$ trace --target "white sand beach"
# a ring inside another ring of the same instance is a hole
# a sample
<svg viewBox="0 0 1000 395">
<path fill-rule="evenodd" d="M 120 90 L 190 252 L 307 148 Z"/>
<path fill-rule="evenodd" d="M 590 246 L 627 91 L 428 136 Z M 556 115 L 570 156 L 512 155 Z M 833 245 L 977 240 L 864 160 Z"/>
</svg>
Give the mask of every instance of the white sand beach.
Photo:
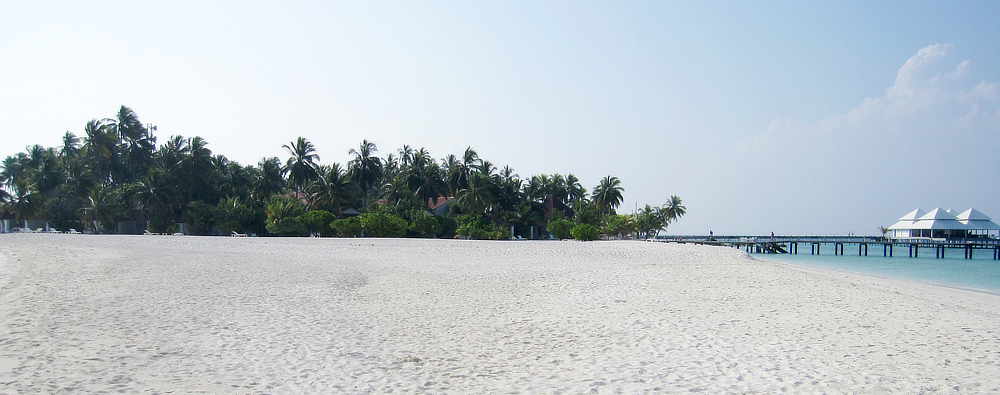
<svg viewBox="0 0 1000 395">
<path fill-rule="evenodd" d="M 490 242 L 443 240 L 270 238 L 0 234 L 0 254 L 5 255 L 0 281 L 0 394 L 52 393 L 221 394 L 440 393 L 564 394 L 593 393 L 1000 393 L 1000 296 L 758 261 L 732 248 L 636 242 Z"/>
</svg>

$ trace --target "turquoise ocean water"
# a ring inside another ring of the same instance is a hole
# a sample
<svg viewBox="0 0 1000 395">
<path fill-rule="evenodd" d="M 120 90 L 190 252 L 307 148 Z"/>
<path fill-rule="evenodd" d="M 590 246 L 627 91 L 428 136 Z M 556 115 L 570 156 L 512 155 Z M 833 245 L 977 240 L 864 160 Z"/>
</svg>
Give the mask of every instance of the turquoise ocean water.
<svg viewBox="0 0 1000 395">
<path fill-rule="evenodd" d="M 850 246 L 845 246 L 845 255 L 833 255 L 833 246 L 823 244 L 821 255 L 810 255 L 808 244 L 803 255 L 801 243 L 798 254 L 751 254 L 757 259 L 774 261 L 819 268 L 943 286 L 977 291 L 1000 295 L 1000 260 L 993 260 L 993 250 L 976 250 L 973 259 L 963 259 L 963 249 L 948 249 L 945 254 L 946 258 L 935 258 L 933 248 L 920 249 L 920 258 L 909 258 L 906 248 L 894 250 L 894 257 L 883 257 L 882 248 L 869 248 L 869 256 L 857 256 L 857 245 L 852 256 Z"/>
</svg>

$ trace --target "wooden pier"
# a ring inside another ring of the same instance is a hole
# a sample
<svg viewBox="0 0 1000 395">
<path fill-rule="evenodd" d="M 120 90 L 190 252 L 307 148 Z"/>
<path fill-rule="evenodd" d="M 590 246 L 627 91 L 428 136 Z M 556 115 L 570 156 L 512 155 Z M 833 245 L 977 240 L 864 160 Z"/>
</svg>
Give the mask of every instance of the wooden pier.
<svg viewBox="0 0 1000 395">
<path fill-rule="evenodd" d="M 852 255 L 856 245 L 858 256 L 869 256 L 869 247 L 873 247 L 876 255 L 880 245 L 884 257 L 892 257 L 905 249 L 908 257 L 919 257 L 922 251 L 933 250 L 935 258 L 944 258 L 949 250 L 962 250 L 965 259 L 972 259 L 976 250 L 992 250 L 992 258 L 1000 261 L 1000 239 L 990 238 L 944 239 L 917 238 L 899 239 L 865 236 L 694 236 L 679 236 L 659 239 L 655 240 L 659 242 L 724 246 L 743 249 L 750 253 L 799 254 L 799 244 L 810 245 L 810 254 L 819 255 L 824 245 L 832 247 L 835 255 L 845 255 L 849 250 Z"/>
</svg>

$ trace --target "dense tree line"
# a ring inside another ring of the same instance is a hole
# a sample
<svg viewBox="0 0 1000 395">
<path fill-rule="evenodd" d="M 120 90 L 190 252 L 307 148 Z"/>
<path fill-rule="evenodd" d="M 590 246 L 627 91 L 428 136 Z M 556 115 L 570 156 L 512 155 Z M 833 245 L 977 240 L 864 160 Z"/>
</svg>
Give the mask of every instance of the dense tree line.
<svg viewBox="0 0 1000 395">
<path fill-rule="evenodd" d="M 242 165 L 212 151 L 201 137 L 172 136 L 158 145 L 153 126 L 143 124 L 132 110 L 122 105 L 115 117 L 88 121 L 82 137 L 66 131 L 60 147 L 30 146 L 25 151 L 5 158 L 0 169 L 0 201 L 6 217 L 17 220 L 45 220 L 58 229 L 85 229 L 93 233 L 112 232 L 120 221 L 147 221 L 150 232 L 174 232 L 182 222 L 195 234 L 235 232 L 278 235 L 379 236 L 509 238 L 511 226 L 519 237 L 538 236 L 542 229 L 559 238 L 594 239 L 601 233 L 609 237 L 649 237 L 686 213 L 680 198 L 673 196 L 661 207 L 646 206 L 630 216 L 616 213 L 625 192 L 620 179 L 608 175 L 589 193 L 574 174 L 537 175 L 522 179 L 508 166 L 501 168 L 479 156 L 473 148 L 436 160 L 425 149 L 406 146 L 380 157 L 377 146 L 366 139 L 348 153 L 353 157 L 347 164 L 321 164 L 314 144 L 301 137 L 284 145 L 288 159 L 265 158 L 255 165 Z M 456 197 L 447 215 L 431 216 L 427 203 L 441 197 Z"/>
</svg>

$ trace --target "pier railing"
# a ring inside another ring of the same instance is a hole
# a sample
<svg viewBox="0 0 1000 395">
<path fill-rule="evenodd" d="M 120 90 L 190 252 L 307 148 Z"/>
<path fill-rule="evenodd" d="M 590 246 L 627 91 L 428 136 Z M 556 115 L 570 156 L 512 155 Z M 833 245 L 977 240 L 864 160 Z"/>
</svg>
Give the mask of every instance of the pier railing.
<svg viewBox="0 0 1000 395">
<path fill-rule="evenodd" d="M 793 242 L 806 243 L 810 242 L 819 243 L 845 243 L 849 244 L 868 243 L 919 244 L 948 244 L 961 246 L 967 244 L 990 245 L 1000 245 L 1000 239 L 994 238 L 950 238 L 946 239 L 938 238 L 890 238 L 879 236 L 857 236 L 817 235 L 795 236 L 773 236 L 736 235 L 716 236 L 689 235 L 685 236 L 669 236 L 656 239 L 656 241 L 673 242 L 738 242 L 742 243 L 749 242 L 775 242 L 784 243 Z"/>
<path fill-rule="evenodd" d="M 690 235 L 658 238 L 654 241 L 671 243 L 716 245 L 743 248 L 748 252 L 767 253 L 798 253 L 799 244 L 809 244 L 811 254 L 819 254 L 823 245 L 833 245 L 835 255 L 845 255 L 845 245 L 857 245 L 858 256 L 867 256 L 870 245 L 883 246 L 883 255 L 892 257 L 895 247 L 907 247 L 909 257 L 918 257 L 922 248 L 933 248 L 936 257 L 944 258 L 948 249 L 963 249 L 966 259 L 972 259 L 975 250 L 993 249 L 993 259 L 1000 259 L 1000 239 L 989 237 L 936 239 L 938 238 L 910 238 L 900 239 L 877 236 L 857 236 L 853 235 L 841 236 L 832 235 L 780 236 L 725 235 L 719 236 Z"/>
</svg>

